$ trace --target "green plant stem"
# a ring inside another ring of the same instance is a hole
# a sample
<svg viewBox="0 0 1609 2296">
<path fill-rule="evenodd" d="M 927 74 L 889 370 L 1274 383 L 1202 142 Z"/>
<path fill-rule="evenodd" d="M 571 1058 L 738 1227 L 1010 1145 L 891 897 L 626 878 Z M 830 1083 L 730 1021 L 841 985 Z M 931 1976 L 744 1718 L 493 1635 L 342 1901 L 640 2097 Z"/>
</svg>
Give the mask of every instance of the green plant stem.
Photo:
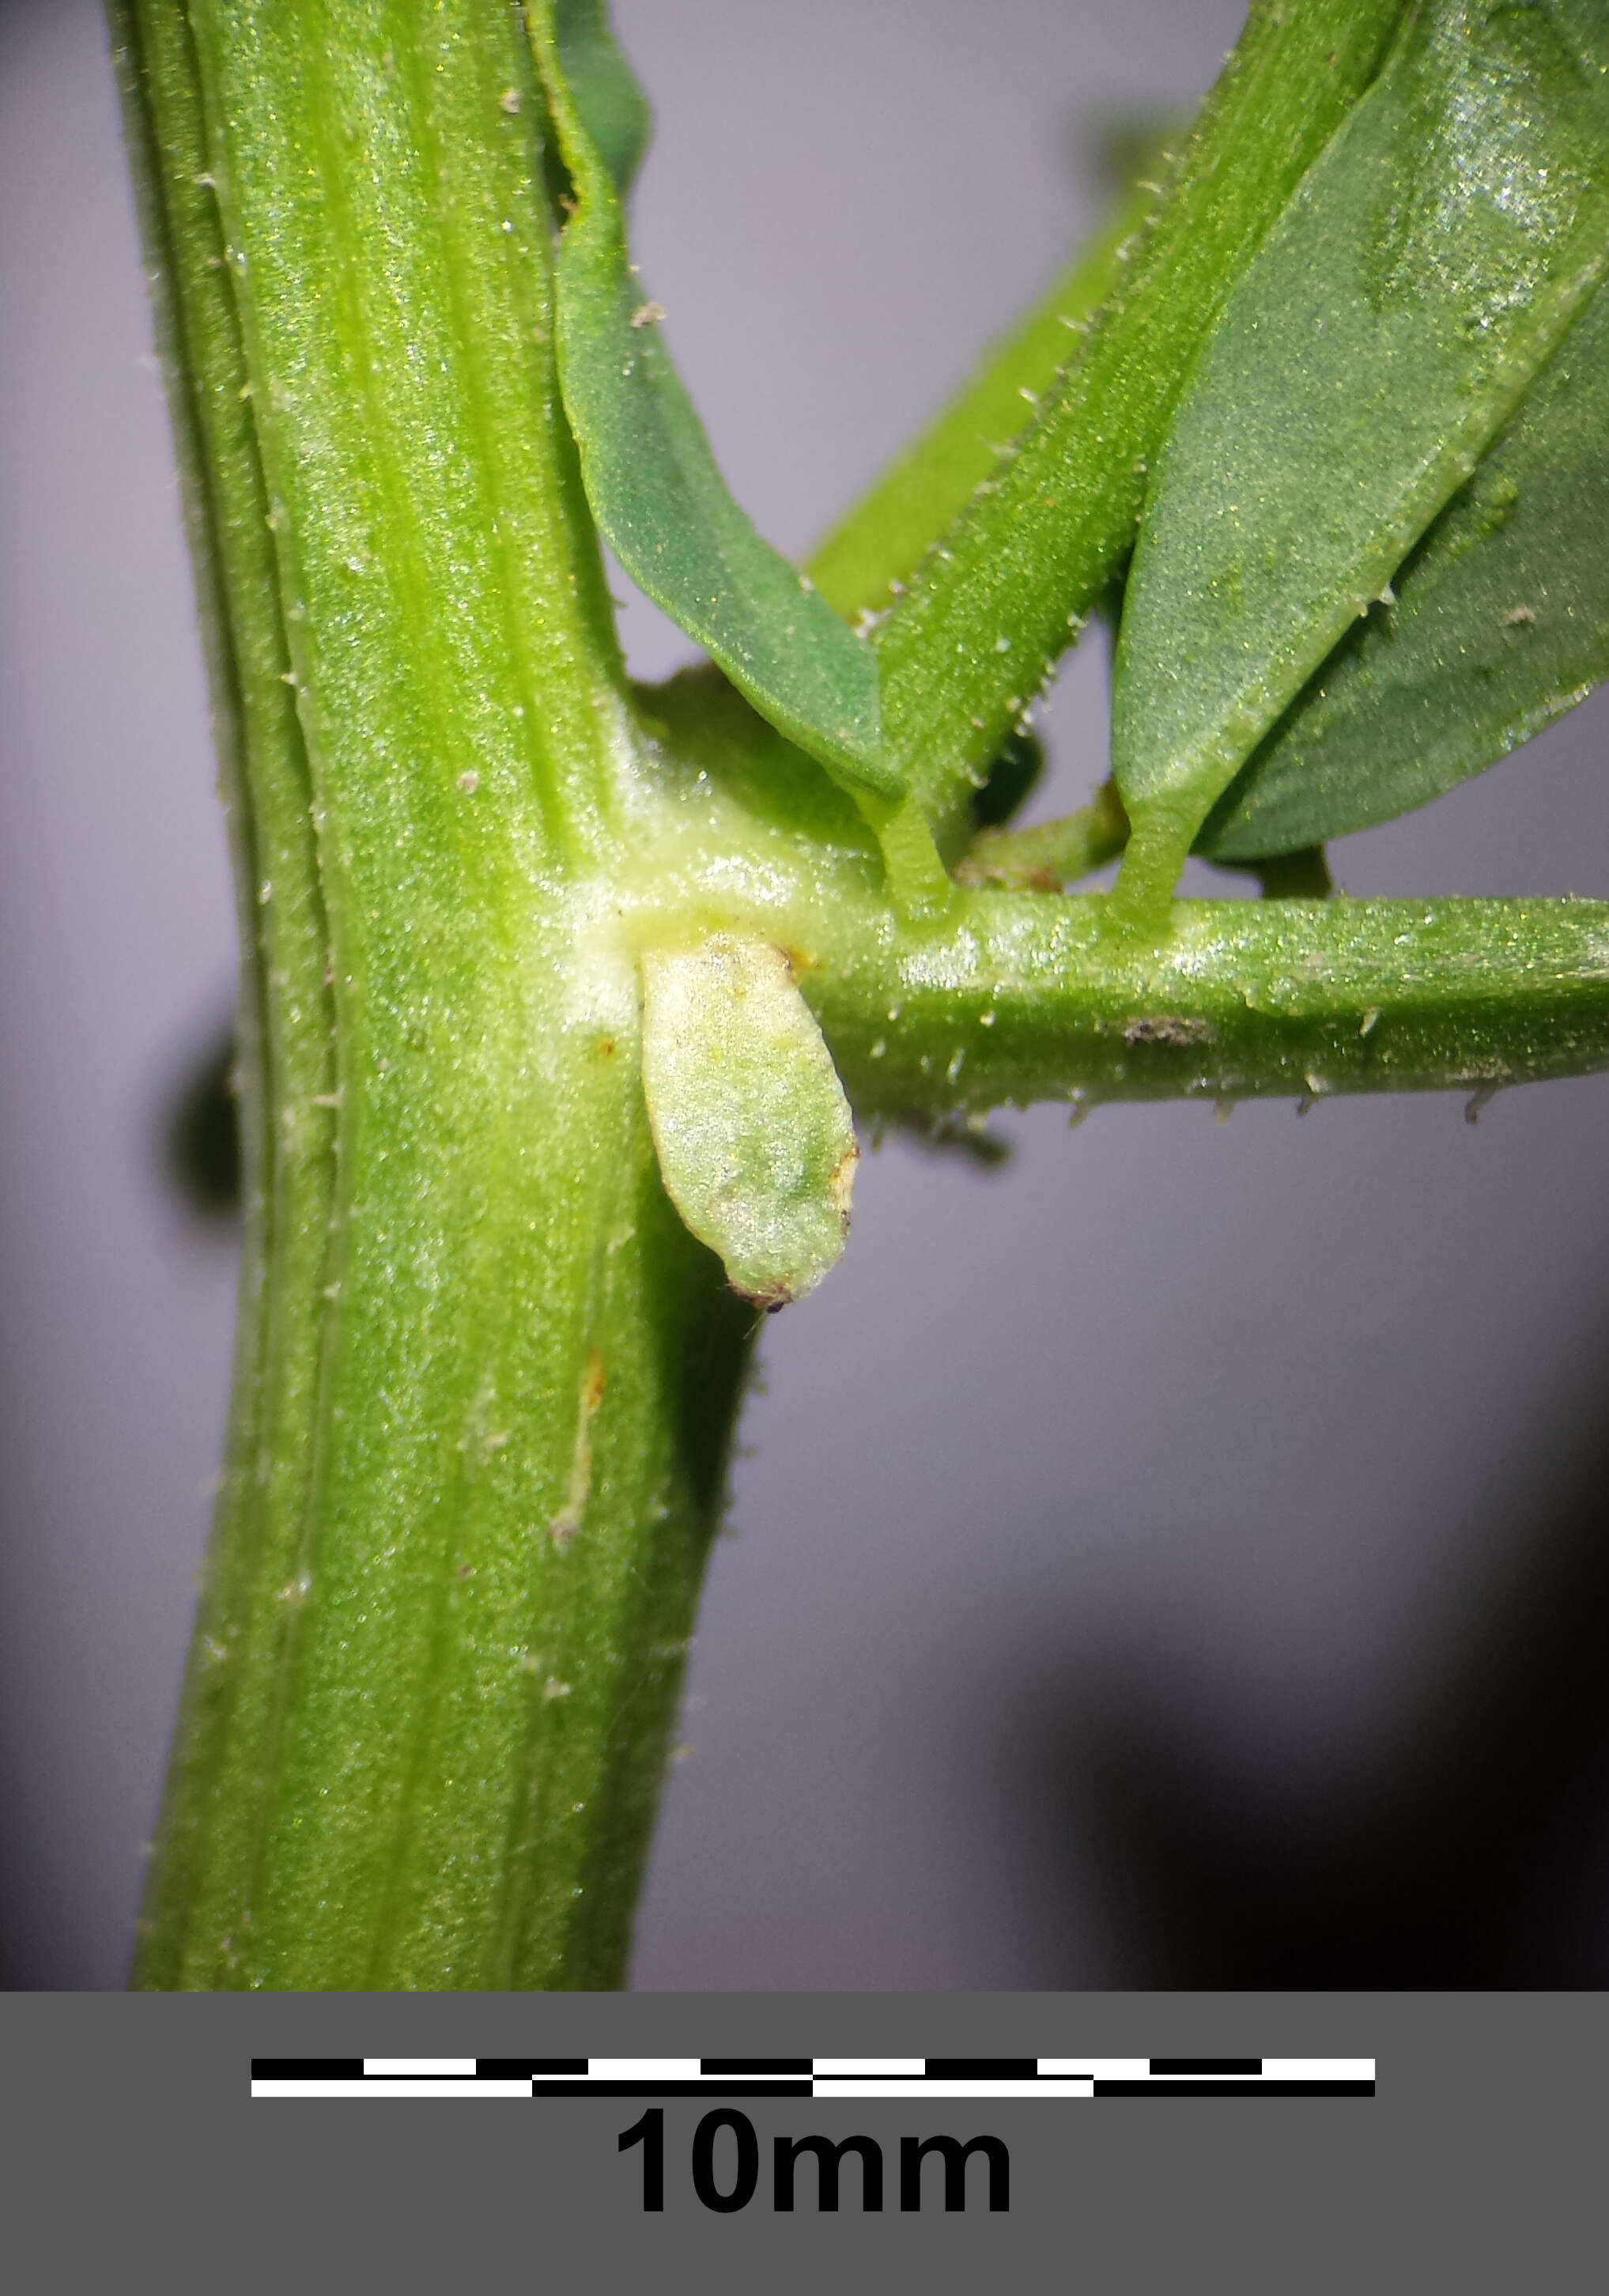
<svg viewBox="0 0 1609 2296">
<path fill-rule="evenodd" d="M 962 896 L 953 920 L 924 942 L 891 933 L 823 965 L 804 982 L 860 1113 L 934 1118 L 1058 1096 L 1082 1107 L 1104 1101 L 1203 1096 L 1218 1100 L 1397 1090 L 1482 1090 L 1609 1066 L 1609 904 L 1586 901 L 1188 901 L 1175 903 L 1167 940 L 1147 947 L 1110 931 L 1107 899 L 980 892 Z"/>
<path fill-rule="evenodd" d="M 890 902 L 874 844 L 848 799 L 823 781 L 801 816 L 789 745 L 697 672 L 647 696 L 667 744 L 641 802 L 641 840 L 612 882 L 615 930 L 631 949 L 726 931 L 766 938 L 788 952 L 860 1116 L 927 1121 L 1041 1099 L 1238 1098 L 1386 1090 L 1459 1091 L 1581 1074 L 1609 1066 L 1609 904 L 1588 900 L 1362 900 L 1299 898 L 1174 902 L 1164 937 L 1149 943 L 1113 926 L 1110 898 L 957 887 L 941 916 L 915 918 Z M 694 728 L 685 714 L 703 701 L 712 709 Z"/>
<path fill-rule="evenodd" d="M 193 45 L 181 12 L 112 18 L 147 241 L 154 259 L 162 340 L 208 650 L 241 929 L 242 968 L 236 1071 L 246 1223 L 232 1414 L 219 1515 L 234 1531 L 217 1543 L 205 1578 L 185 1695 L 189 1737 L 188 1792 L 169 1803 L 148 1901 L 155 1923 L 176 1875 L 193 1872 L 206 1843 L 214 1874 L 249 1856 L 256 1810 L 223 1789 L 218 1768 L 227 1737 L 271 1731 L 279 1693 L 273 1648 L 241 1643 L 242 1618 L 271 1615 L 275 1594 L 299 1574 L 311 1419 L 319 1374 L 322 1292 L 334 1189 L 334 1052 L 327 932 L 312 821 L 308 764 L 296 709 L 249 381 L 202 130 Z"/>
<path fill-rule="evenodd" d="M 619 1983 L 703 1558 L 720 1502 L 727 1439 L 753 1321 L 664 1201 L 641 1106 L 630 959 L 596 952 L 597 877 L 631 730 L 601 571 L 552 377 L 550 242 L 527 53 L 509 12 L 459 0 L 439 8 L 134 0 L 117 20 L 157 257 L 184 365 L 196 530 L 218 611 L 220 711 L 250 791 L 240 872 L 257 1075 L 246 1319 L 230 1456 L 146 1910 L 137 1982 L 160 1987 L 427 1988 Z M 284 1057 L 304 1021 L 317 1059 Z"/>
<path fill-rule="evenodd" d="M 1121 853 L 1129 839 L 1129 820 L 1111 783 L 1104 784 L 1089 805 L 1071 815 L 1023 830 L 1001 829 L 980 832 L 954 872 L 965 884 L 1038 891 L 1053 890 L 1088 876 Z"/>
</svg>

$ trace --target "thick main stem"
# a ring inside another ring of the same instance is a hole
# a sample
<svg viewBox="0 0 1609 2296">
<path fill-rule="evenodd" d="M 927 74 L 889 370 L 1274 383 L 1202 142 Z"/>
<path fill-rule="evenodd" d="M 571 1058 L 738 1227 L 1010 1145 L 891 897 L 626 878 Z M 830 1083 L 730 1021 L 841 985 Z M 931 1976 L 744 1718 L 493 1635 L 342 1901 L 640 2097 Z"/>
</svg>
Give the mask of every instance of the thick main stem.
<svg viewBox="0 0 1609 2296">
<path fill-rule="evenodd" d="M 493 0 L 130 0 L 114 17 L 167 315 L 227 760 L 239 783 L 235 840 L 248 966 L 251 1227 L 232 1445 L 147 1906 L 136 1980 L 148 1987 L 419 1988 L 619 1984 L 752 1320 L 664 1201 L 641 1106 L 630 958 L 601 929 L 618 784 L 634 738 L 599 563 L 552 373 L 550 239 L 531 75 L 514 12 Z"/>
</svg>

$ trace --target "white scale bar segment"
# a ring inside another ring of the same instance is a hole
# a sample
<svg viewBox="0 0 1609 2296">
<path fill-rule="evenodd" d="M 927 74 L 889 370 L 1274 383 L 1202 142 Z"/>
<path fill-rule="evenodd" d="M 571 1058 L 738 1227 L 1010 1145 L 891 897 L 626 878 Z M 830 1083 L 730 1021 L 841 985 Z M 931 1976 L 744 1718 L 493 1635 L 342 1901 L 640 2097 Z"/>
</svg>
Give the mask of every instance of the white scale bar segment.
<svg viewBox="0 0 1609 2296">
<path fill-rule="evenodd" d="M 924 2073 L 925 2060 L 922 2058 L 899 2058 L 880 2059 L 817 2057 L 811 2061 L 817 2079 L 873 2080 L 881 2077 L 918 2079 Z"/>
<path fill-rule="evenodd" d="M 372 2078 L 319 2079 L 261 2078 L 251 2081 L 252 2098 L 412 2099 L 497 2099 L 529 2101 L 531 2094 L 530 2079 L 397 2078 L 382 2079 Z"/>
<path fill-rule="evenodd" d="M 589 2077 L 595 2079 L 658 2081 L 698 2079 L 702 2078 L 702 2059 L 650 2058 L 613 2059 L 592 2057 L 587 2060 Z"/>
</svg>

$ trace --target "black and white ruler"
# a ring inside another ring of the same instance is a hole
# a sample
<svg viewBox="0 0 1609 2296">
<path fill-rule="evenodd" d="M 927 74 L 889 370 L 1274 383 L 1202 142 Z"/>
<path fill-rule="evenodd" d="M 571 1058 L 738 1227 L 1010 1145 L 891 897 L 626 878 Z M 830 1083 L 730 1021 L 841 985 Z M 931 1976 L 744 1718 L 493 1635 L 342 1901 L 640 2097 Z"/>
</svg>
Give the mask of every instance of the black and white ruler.
<svg viewBox="0 0 1609 2296">
<path fill-rule="evenodd" d="M 640 2099 L 868 2098 L 1087 2100 L 1116 2097 L 1371 2097 L 1376 2093 L 1374 2059 L 998 2057 L 824 2058 L 264 2058 L 252 2061 L 251 2092 L 253 2098 L 509 2099 L 603 2097 Z"/>
</svg>

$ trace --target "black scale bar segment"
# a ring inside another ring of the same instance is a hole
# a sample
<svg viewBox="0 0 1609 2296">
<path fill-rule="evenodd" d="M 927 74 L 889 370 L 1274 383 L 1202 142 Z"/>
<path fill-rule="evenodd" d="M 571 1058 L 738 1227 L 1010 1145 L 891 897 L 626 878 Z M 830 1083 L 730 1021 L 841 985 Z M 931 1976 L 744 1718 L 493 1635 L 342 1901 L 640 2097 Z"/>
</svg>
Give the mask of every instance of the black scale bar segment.
<svg viewBox="0 0 1609 2296">
<path fill-rule="evenodd" d="M 1261 2058 L 1194 2057 L 1154 2057 L 1148 2060 L 1152 2077 L 1197 2075 L 1260 2076 L 1262 2071 Z"/>
<path fill-rule="evenodd" d="M 1321 2078 L 1309 2080 L 1278 2079 L 1260 2079 L 1198 2078 L 1191 2079 L 1153 2079 L 1131 2080 L 1097 2078 L 1094 2083 L 1095 2097 L 1280 2097 L 1374 2096 L 1376 2086 L 1372 2080 Z"/>
<path fill-rule="evenodd" d="M 585 2058 L 477 2058 L 475 2077 L 485 2079 L 520 2079 L 529 2077 L 586 2076 L 589 2062 Z"/>
<path fill-rule="evenodd" d="M 362 2079 L 364 2075 L 364 2059 L 314 2058 L 253 2058 L 251 2062 L 251 2079 Z"/>
<path fill-rule="evenodd" d="M 720 2058 L 704 2057 L 700 2060 L 702 2070 L 707 2076 L 731 2076 L 757 2078 L 773 2076 L 811 2077 L 814 2069 L 813 2059 L 761 2058 Z"/>
<path fill-rule="evenodd" d="M 930 2057 L 924 2060 L 925 2077 L 932 2079 L 1033 2079 L 1038 2078 L 1038 2063 L 1036 2058 L 981 2057 L 971 2058 Z"/>
</svg>

